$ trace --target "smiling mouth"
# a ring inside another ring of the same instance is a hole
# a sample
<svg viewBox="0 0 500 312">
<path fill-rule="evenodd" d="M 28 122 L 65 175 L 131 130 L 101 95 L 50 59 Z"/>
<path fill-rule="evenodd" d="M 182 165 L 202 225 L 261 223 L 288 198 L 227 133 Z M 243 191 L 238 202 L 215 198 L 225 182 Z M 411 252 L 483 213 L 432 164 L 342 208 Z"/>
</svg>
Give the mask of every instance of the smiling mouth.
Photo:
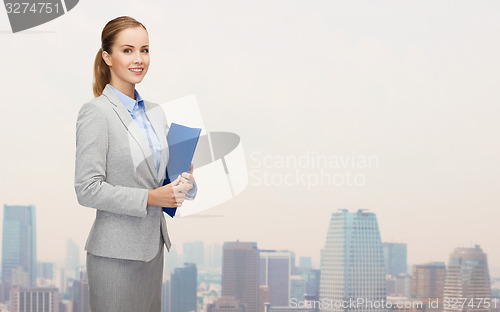
<svg viewBox="0 0 500 312">
<path fill-rule="evenodd" d="M 143 68 L 130 68 L 132 69 L 128 69 L 131 71 L 137 73 L 141 73 L 143 70 Z"/>
</svg>

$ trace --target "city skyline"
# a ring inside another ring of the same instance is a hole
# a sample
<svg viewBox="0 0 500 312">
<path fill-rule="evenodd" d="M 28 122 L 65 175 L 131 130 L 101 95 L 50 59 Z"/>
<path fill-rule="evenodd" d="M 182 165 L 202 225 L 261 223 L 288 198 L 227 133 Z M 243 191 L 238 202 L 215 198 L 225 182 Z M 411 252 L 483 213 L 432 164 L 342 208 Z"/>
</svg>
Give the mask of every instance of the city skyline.
<svg viewBox="0 0 500 312">
<path fill-rule="evenodd" d="M 203 252 L 210 252 L 210 249 L 215 243 L 221 247 L 227 240 L 217 241 L 204 241 L 199 239 L 194 241 L 185 241 L 179 249 L 180 246 L 173 246 L 173 252 L 177 253 L 174 257 L 176 262 L 195 262 L 199 264 L 199 259 L 194 261 L 190 251 L 186 254 L 184 250 L 186 246 L 197 245 L 201 244 Z M 38 259 L 38 262 L 52 262 L 63 268 L 68 266 L 67 261 L 74 261 L 75 257 L 72 253 L 72 260 L 68 260 L 67 248 L 71 248 L 73 253 L 76 246 L 80 251 L 78 261 L 84 265 L 84 259 L 83 247 L 76 245 L 72 239 L 68 238 L 66 242 L 65 256 L 63 258 L 53 259 Z M 320 267 L 320 255 L 317 258 L 313 255 L 296 253 L 296 251 L 292 249 L 291 251 L 296 255 L 296 259 L 303 257 L 310 257 L 312 260 L 313 267 L 319 269 Z M 431 260 L 413 263 L 408 262 L 406 270 L 407 273 L 411 273 L 411 267 L 414 265 L 419 265 L 432 262 L 446 262 L 447 257 L 443 259 L 431 258 Z M 490 271 L 492 271 L 492 276 L 500 276 L 500 264 L 490 263 Z M 461 248 L 474 247 L 478 243 L 472 243 L 455 246 L 454 248 L 463 247 Z M 286 248 L 279 246 L 274 246 L 271 248 L 262 248 L 262 250 L 286 250 Z M 396 244 L 394 245 L 407 244 L 404 242 L 389 242 L 383 241 L 383 245 L 390 244 Z M 165 250 L 165 262 L 168 263 L 169 261 L 168 257 L 169 253 Z M 0 216 L 3 216 L 3 206 L 0 206 Z M 346 209 L 338 209 L 338 211 L 350 211 Z M 374 212 L 369 209 L 362 209 L 368 212 Z M 27 207 L 31 207 L 36 208 L 36 205 L 31 205 Z M 21 205 L 5 205 L 8 206 L 23 206 Z M 182 259 L 177 259 L 178 256 L 182 256 Z M 205 258 L 207 262 L 212 260 Z M 1 232 L 3 229 L 3 224 L 0 230 Z M 0 252 L 0 259 L 2 258 L 2 254 Z M 247 241 L 256 241 L 251 239 L 250 239 Z M 321 249 L 317 251 L 320 254 Z M 256 243 L 260 244 L 257 240 Z M 75 271 L 76 274 L 79 273 Z"/>
<path fill-rule="evenodd" d="M 408 244 L 408 264 L 444 260 L 455 246 L 480 244 L 494 266 L 500 264 L 500 251 L 497 241 L 500 200 L 499 125 L 500 95 L 496 90 L 500 68 L 500 41 L 492 39 L 500 37 L 500 4 L 495 1 L 454 1 L 452 6 L 443 1 L 402 2 L 389 0 L 383 3 L 316 0 L 310 1 L 181 1 L 131 0 L 102 2 L 91 0 L 82 2 L 65 15 L 23 33 L 0 32 L 3 46 L 4 72 L 0 79 L 5 107 L 0 115 L 2 151 L 0 155 L 0 203 L 11 205 L 37 205 L 38 257 L 45 262 L 64 258 L 67 239 L 71 239 L 80 247 L 81 257 L 96 211 L 78 205 L 74 190 L 75 128 L 79 108 L 92 98 L 92 65 L 100 44 L 100 35 L 105 23 L 119 15 L 131 15 L 147 27 L 150 43 L 151 65 L 145 78 L 136 88 L 144 99 L 161 104 L 187 95 L 195 95 L 207 130 L 237 133 L 244 147 L 249 177 L 249 186 L 235 198 L 194 217 L 167 219 L 172 244 L 180 249 L 185 241 L 222 242 L 226 240 L 256 241 L 264 249 L 293 249 L 297 256 L 311 255 L 317 265 L 331 213 L 339 209 L 368 209 L 378 215 L 382 241 Z M 0 14 L 0 30 L 10 30 L 7 14 Z M 326 164 L 308 161 L 326 157 L 332 161 Z M 347 183 L 348 176 L 359 178 L 354 186 Z M 324 184 L 312 182 L 325 176 Z"/>
<path fill-rule="evenodd" d="M 427 303 L 440 301 L 444 306 L 444 311 L 454 311 L 447 304 L 460 296 L 466 296 L 472 304 L 478 298 L 488 298 L 472 310 L 482 312 L 494 312 L 500 298 L 500 277 L 493 277 L 489 270 L 488 258 L 479 245 L 469 248 L 456 247 L 450 254 L 448 264 L 437 262 L 413 266 L 410 275 L 402 266 L 406 261 L 407 245 L 382 243 L 376 215 L 365 210 L 350 211 L 342 209 L 332 213 L 324 247 L 321 251 L 321 266 L 319 270 L 311 268 L 311 258 L 300 257 L 298 266 L 295 252 L 288 250 L 272 250 L 259 248 L 257 242 L 245 241 L 225 241 L 221 247 L 197 241 L 186 243 L 182 263 L 171 263 L 174 267 L 164 271 L 163 308 L 167 311 L 200 311 L 206 307 L 210 311 L 229 304 L 234 308 L 246 306 L 249 311 L 264 311 L 264 306 L 275 312 L 298 306 L 313 306 L 321 302 L 319 311 L 351 311 L 341 304 L 361 299 L 370 302 L 382 303 L 404 298 L 409 302 L 425 299 Z M 2 282 L 0 286 L 0 308 L 6 305 L 16 311 L 21 311 L 35 304 L 47 311 L 65 311 L 72 306 L 76 312 L 88 311 L 88 287 L 85 265 L 81 265 L 75 255 L 76 244 L 69 239 L 67 246 L 67 257 L 64 268 L 56 268 L 53 263 L 37 261 L 36 256 L 37 245 L 36 236 L 36 206 L 5 206 L 5 230 L 2 236 L 11 250 L 2 257 Z M 34 264 L 21 266 L 12 265 L 16 259 L 25 262 L 24 252 L 32 255 L 28 262 Z M 382 311 L 380 307 L 361 307 L 361 311 L 371 312 Z M 36 282 L 30 281 L 29 276 L 35 276 Z M 333 302 L 326 306 L 324 300 Z M 498 281 L 494 288 L 492 281 Z M 168 262 L 162 263 L 165 269 Z"/>
</svg>

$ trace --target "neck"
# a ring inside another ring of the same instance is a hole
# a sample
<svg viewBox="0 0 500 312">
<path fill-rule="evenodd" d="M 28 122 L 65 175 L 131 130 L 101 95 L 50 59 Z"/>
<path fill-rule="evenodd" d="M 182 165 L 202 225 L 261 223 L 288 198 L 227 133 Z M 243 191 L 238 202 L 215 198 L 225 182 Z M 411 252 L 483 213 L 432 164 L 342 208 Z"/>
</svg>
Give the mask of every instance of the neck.
<svg viewBox="0 0 500 312">
<path fill-rule="evenodd" d="M 135 84 L 130 83 L 126 82 L 118 81 L 112 79 L 110 83 L 110 85 L 124 94 L 135 100 L 134 92 L 135 88 Z"/>
</svg>

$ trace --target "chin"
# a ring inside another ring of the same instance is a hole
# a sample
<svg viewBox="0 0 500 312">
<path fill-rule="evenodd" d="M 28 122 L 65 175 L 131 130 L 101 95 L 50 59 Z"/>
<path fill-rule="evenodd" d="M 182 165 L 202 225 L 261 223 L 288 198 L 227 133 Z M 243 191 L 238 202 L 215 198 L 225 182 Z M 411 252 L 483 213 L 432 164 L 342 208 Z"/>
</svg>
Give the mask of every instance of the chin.
<svg viewBox="0 0 500 312">
<path fill-rule="evenodd" d="M 141 82 L 142 82 L 142 81 L 144 77 L 143 75 L 143 77 L 139 77 L 135 79 L 128 81 L 133 84 L 137 84 Z"/>
</svg>

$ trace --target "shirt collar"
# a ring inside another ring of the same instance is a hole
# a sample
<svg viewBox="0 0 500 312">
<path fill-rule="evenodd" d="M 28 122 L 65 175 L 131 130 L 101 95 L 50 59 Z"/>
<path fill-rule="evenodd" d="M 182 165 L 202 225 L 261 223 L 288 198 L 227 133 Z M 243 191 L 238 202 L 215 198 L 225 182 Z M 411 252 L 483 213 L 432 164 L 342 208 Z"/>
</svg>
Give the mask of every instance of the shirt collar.
<svg viewBox="0 0 500 312">
<path fill-rule="evenodd" d="M 135 100 L 126 95 L 109 84 L 112 89 L 120 100 L 131 114 L 133 112 L 136 105 L 139 104 L 144 106 L 144 103 L 142 98 L 136 89 L 134 91 Z"/>
</svg>

